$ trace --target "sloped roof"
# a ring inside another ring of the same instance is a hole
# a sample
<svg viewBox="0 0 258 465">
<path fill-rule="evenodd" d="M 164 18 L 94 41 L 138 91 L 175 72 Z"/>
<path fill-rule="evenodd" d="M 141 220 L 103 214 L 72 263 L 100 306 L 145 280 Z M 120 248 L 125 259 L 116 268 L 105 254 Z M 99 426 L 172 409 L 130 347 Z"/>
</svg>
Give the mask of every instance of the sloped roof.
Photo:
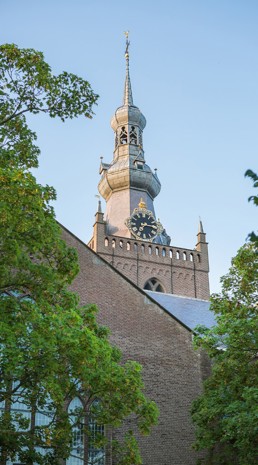
<svg viewBox="0 0 258 465">
<path fill-rule="evenodd" d="M 185 325 L 192 330 L 198 325 L 203 325 L 209 328 L 216 325 L 215 314 L 209 309 L 210 305 L 209 301 L 193 298 L 184 297 L 171 294 L 149 291 L 145 292 L 150 296 L 173 316 L 175 317 Z"/>
</svg>

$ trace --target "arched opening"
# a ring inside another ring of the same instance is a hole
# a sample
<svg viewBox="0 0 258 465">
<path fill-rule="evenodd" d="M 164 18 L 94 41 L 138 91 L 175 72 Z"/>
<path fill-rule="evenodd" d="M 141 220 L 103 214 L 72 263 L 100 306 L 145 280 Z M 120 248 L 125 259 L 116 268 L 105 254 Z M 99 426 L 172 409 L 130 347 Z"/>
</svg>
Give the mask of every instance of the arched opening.
<svg viewBox="0 0 258 465">
<path fill-rule="evenodd" d="M 160 282 L 160 281 L 155 278 L 151 278 L 145 283 L 144 288 L 144 289 L 153 291 L 155 292 L 159 292 L 164 293 L 165 291 L 164 287 L 163 286 Z"/>
<path fill-rule="evenodd" d="M 130 135 L 129 133 L 130 139 L 130 144 L 132 144 L 136 145 L 137 143 L 137 136 L 135 126 L 132 126 L 130 130 Z"/>
<path fill-rule="evenodd" d="M 178 250 L 176 253 L 176 259 L 180 259 L 180 254 Z"/>
<path fill-rule="evenodd" d="M 190 253 L 190 261 L 193 262 L 193 255 L 194 254 Z"/>
<path fill-rule="evenodd" d="M 126 245 L 127 251 L 129 251 L 131 250 L 131 246 L 130 242 L 127 242 L 127 247 Z"/>
<path fill-rule="evenodd" d="M 105 247 L 108 247 L 109 243 L 108 237 L 107 239 L 106 237 L 104 241 Z"/>
<path fill-rule="evenodd" d="M 169 252 L 169 256 L 172 260 L 173 256 L 173 252 L 170 248 Z"/>
<path fill-rule="evenodd" d="M 166 257 L 166 250 L 164 247 L 162 250 L 162 257 Z"/>
<path fill-rule="evenodd" d="M 73 465 L 77 464 L 79 465 L 83 465 L 84 453 L 84 426 L 85 422 L 84 421 L 84 417 L 82 414 L 83 409 L 83 405 L 79 398 L 75 397 L 69 404 L 68 409 L 69 419 L 72 425 L 72 442 L 70 456 L 66 461 L 66 465 Z"/>
<path fill-rule="evenodd" d="M 100 401 L 96 399 L 91 404 L 89 410 L 88 415 L 85 415 L 82 402 L 79 398 L 75 398 L 70 403 L 68 408 L 69 418 L 72 425 L 72 447 L 70 456 L 66 461 L 66 465 L 83 465 L 85 462 L 85 446 L 88 445 L 88 458 L 87 463 L 89 464 L 104 465 L 105 461 L 105 454 L 104 447 L 100 447 L 96 445 L 96 441 L 105 434 L 104 426 L 98 423 L 98 408 L 100 404 Z M 87 423 L 87 431 L 85 431 L 85 426 Z"/>
<path fill-rule="evenodd" d="M 187 257 L 186 252 L 183 252 L 183 260 L 186 261 Z"/>
<path fill-rule="evenodd" d="M 120 240 L 119 243 L 120 248 L 123 248 L 123 240 Z"/>
<path fill-rule="evenodd" d="M 125 145 L 123 144 L 127 144 L 127 132 L 125 127 L 124 126 L 121 128 L 120 137 L 120 144 Z"/>
<path fill-rule="evenodd" d="M 115 248 L 116 246 L 116 240 L 114 239 L 112 239 L 112 248 Z"/>
</svg>

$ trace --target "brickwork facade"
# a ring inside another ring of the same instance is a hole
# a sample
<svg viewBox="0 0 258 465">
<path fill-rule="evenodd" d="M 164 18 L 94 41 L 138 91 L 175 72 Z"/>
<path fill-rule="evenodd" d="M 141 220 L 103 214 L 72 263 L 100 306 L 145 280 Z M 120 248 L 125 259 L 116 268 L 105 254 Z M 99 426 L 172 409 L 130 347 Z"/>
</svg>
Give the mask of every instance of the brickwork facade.
<svg viewBox="0 0 258 465">
<path fill-rule="evenodd" d="M 164 292 L 184 296 L 209 300 L 209 283 L 208 274 L 209 270 L 208 249 L 204 233 L 199 232 L 197 236 L 198 240 L 197 245 L 195 249 L 186 249 L 156 244 L 128 238 L 116 236 L 106 235 L 106 224 L 101 213 L 97 213 L 93 237 L 89 243 L 89 247 L 95 251 L 103 258 L 138 286 L 143 289 L 148 279 L 154 278 L 158 280 L 162 286 Z"/>
<path fill-rule="evenodd" d="M 159 423 L 153 430 L 150 437 L 140 437 L 140 447 L 144 465 L 195 465 L 197 456 L 190 446 L 195 438 L 189 412 L 192 400 L 201 392 L 203 373 L 207 366 L 202 355 L 192 349 L 192 332 L 177 321 L 139 288 L 123 276 L 119 272 L 65 229 L 64 238 L 69 245 L 75 247 L 78 251 L 80 266 L 80 271 L 71 288 L 79 294 L 82 304 L 96 303 L 99 308 L 98 320 L 111 329 L 111 341 L 121 349 L 125 359 L 135 360 L 142 364 L 146 394 L 157 403 L 160 410 L 160 418 Z M 106 465 L 112 465 L 111 455 L 108 449 Z M 118 259 L 122 264 L 122 251 Z M 186 266 L 181 270 L 189 270 Z"/>
</svg>

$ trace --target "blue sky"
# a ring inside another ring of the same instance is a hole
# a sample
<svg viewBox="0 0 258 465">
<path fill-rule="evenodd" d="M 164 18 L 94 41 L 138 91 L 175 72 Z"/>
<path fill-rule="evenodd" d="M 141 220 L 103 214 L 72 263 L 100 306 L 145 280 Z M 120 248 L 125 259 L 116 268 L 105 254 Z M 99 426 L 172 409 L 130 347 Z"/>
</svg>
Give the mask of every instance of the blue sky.
<svg viewBox="0 0 258 465">
<path fill-rule="evenodd" d="M 57 219 L 86 243 L 91 237 L 97 201 L 95 197 L 97 193 L 99 157 L 103 156 L 105 162 L 110 162 L 113 154 L 114 139 L 109 120 L 117 107 L 121 105 L 125 71 L 123 31 L 130 30 L 130 69 L 134 102 L 140 108 L 147 120 L 143 141 L 146 161 L 153 169 L 157 167 L 162 189 L 155 201 L 156 214 L 172 238 L 172 245 L 189 248 L 195 247 L 199 217 L 201 217 L 209 244 L 211 292 L 220 290 L 219 279 L 229 268 L 231 258 L 244 242 L 249 231 L 257 229 L 257 209 L 246 201 L 253 192 L 251 181 L 244 178 L 244 173 L 249 167 L 258 173 L 258 64 L 257 60 L 258 40 L 258 2 L 249 0 L 162 0 L 158 1 L 144 0 L 125 2 L 114 0 L 1 0 L 1 43 L 16 43 L 19 47 L 40 49 L 56 74 L 65 70 L 79 75 L 88 80 L 100 96 L 93 120 L 81 118 L 63 123 L 38 115 L 29 118 L 29 124 L 38 133 L 38 144 L 41 148 L 40 165 L 37 175 L 38 182 L 53 185 L 58 192 L 55 207 Z"/>
</svg>

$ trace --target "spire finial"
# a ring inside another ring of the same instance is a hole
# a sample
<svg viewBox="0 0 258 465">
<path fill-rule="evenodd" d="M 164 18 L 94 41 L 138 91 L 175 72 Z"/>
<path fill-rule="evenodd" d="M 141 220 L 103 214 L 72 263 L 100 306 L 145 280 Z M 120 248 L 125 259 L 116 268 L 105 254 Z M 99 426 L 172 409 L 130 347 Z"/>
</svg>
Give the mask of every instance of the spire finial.
<svg viewBox="0 0 258 465">
<path fill-rule="evenodd" d="M 101 201 L 100 196 L 101 195 L 95 195 L 95 196 L 98 200 L 98 208 L 97 213 L 102 213 Z"/>
<path fill-rule="evenodd" d="M 129 70 L 129 48 L 130 42 L 128 39 L 129 35 L 129 31 L 125 31 L 124 33 L 126 38 L 126 47 L 125 51 L 126 65 L 126 76 L 124 92 L 124 100 L 123 104 L 129 106 L 133 105 L 133 100 L 131 86 Z"/>
<path fill-rule="evenodd" d="M 199 220 L 198 235 L 200 233 L 204 233 L 202 221 L 200 216 L 199 215 Z"/>
<path fill-rule="evenodd" d="M 126 38 L 126 46 L 125 55 L 126 59 L 130 60 L 129 59 L 129 49 L 130 41 L 128 39 L 129 35 L 129 31 L 125 31 L 124 33 Z"/>
</svg>

